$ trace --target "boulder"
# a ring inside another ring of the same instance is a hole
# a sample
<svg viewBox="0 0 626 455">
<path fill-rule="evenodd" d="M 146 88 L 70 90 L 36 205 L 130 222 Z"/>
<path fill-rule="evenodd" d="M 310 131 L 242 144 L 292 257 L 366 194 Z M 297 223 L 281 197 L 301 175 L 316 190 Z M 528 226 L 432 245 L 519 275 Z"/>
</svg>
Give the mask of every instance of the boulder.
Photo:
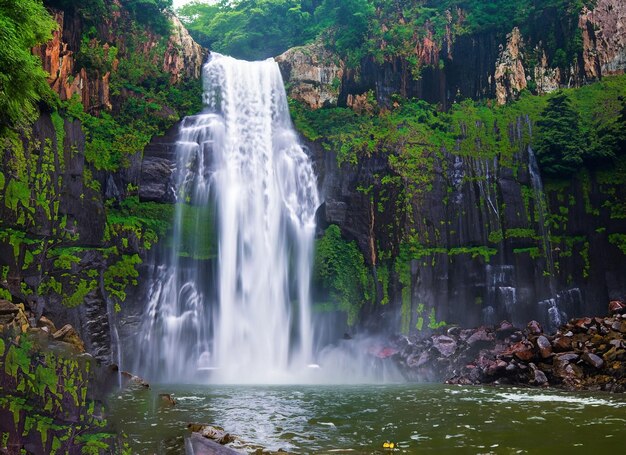
<svg viewBox="0 0 626 455">
<path fill-rule="evenodd" d="M 568 351 L 572 349 L 572 338 L 567 336 L 557 336 L 553 341 L 552 343 L 554 351 L 559 352 Z"/>
<path fill-rule="evenodd" d="M 0 300 L 0 325 L 6 325 L 11 323 L 19 313 L 19 308 L 15 305 L 7 300 Z"/>
<path fill-rule="evenodd" d="M 530 362 L 530 366 L 533 372 L 531 383 L 535 385 L 542 386 L 547 385 L 548 381 L 547 377 L 544 372 L 537 368 L 535 364 Z"/>
<path fill-rule="evenodd" d="M 589 352 L 585 352 L 582 356 L 582 359 L 589 365 L 597 369 L 601 369 L 604 365 L 604 361 L 600 357 L 593 353 Z"/>
<path fill-rule="evenodd" d="M 473 346 L 479 344 L 483 345 L 484 344 L 492 343 L 495 339 L 493 333 L 489 333 L 483 326 L 474 332 L 466 341 L 468 345 Z"/>
<path fill-rule="evenodd" d="M 503 339 L 507 337 L 513 333 L 516 330 L 514 326 L 509 322 L 505 320 L 503 320 L 498 326 L 496 329 L 496 337 L 499 339 Z"/>
<path fill-rule="evenodd" d="M 527 328 L 528 333 L 532 335 L 538 335 L 544 332 L 541 326 L 537 321 L 533 320 L 528 323 Z"/>
<path fill-rule="evenodd" d="M 552 347 L 550 342 L 546 336 L 540 335 L 536 340 L 537 347 L 542 358 L 546 359 L 552 356 Z"/>
<path fill-rule="evenodd" d="M 168 406 L 174 406 L 177 404 L 176 402 L 170 394 L 164 393 L 160 393 L 159 396 L 160 401 L 161 405 Z"/>
<path fill-rule="evenodd" d="M 139 386 L 143 388 L 149 388 L 149 384 L 143 379 L 142 378 L 125 371 L 122 371 L 120 374 L 124 382 L 125 387 L 126 386 L 131 385 L 135 385 Z"/>
<path fill-rule="evenodd" d="M 452 338 L 445 335 L 439 335 L 432 338 L 433 343 L 433 347 L 444 357 L 449 357 L 456 352 L 457 348 L 457 342 Z"/>
<path fill-rule="evenodd" d="M 83 342 L 74 328 L 69 324 L 67 324 L 55 332 L 52 336 L 54 340 L 58 341 L 62 341 L 71 345 L 75 348 L 78 352 L 83 353 L 85 352 L 85 347 Z"/>
<path fill-rule="evenodd" d="M 204 437 L 200 434 L 194 432 L 188 439 L 188 444 L 186 444 L 186 455 L 240 455 L 241 452 L 235 450 L 224 446 L 218 443 Z"/>
<path fill-rule="evenodd" d="M 618 300 L 613 300 L 609 302 L 609 314 L 622 314 L 626 313 L 626 303 L 623 302 Z"/>
<path fill-rule="evenodd" d="M 531 360 L 534 356 L 533 348 L 531 343 L 527 341 L 521 341 L 514 344 L 502 353 L 503 356 L 510 357 L 515 357 L 520 360 L 525 361 Z"/>
<path fill-rule="evenodd" d="M 221 427 L 214 426 L 202 424 L 197 424 L 191 423 L 186 427 L 191 431 L 199 434 L 205 438 L 211 440 L 219 444 L 224 445 L 235 441 L 237 438 L 224 431 Z"/>
<path fill-rule="evenodd" d="M 41 317 L 37 323 L 37 327 L 41 328 L 43 330 L 51 335 L 57 332 L 57 328 L 56 328 L 54 323 L 51 320 L 44 316 L 41 316 Z"/>
</svg>

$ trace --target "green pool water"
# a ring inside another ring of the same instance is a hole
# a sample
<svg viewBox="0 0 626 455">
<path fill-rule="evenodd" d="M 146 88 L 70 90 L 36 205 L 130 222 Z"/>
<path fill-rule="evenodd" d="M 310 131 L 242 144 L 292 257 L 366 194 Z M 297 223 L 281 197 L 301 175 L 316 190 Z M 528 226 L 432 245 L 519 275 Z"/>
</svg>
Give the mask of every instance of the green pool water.
<svg viewBox="0 0 626 455">
<path fill-rule="evenodd" d="M 621 454 L 626 442 L 626 395 L 568 393 L 552 390 L 431 385 L 303 386 L 173 386 L 158 385 L 150 389 L 120 392 L 110 398 L 109 409 L 115 426 L 126 433 L 132 453 L 147 454 L 157 453 L 168 454 L 183 453 L 187 423 L 194 422 L 218 425 L 247 442 L 250 450 L 256 445 L 272 450 L 282 449 L 291 453 L 387 453 L 382 444 L 388 441 L 395 443 L 397 453 L 601 453 L 611 450 Z M 163 406 L 159 397 L 159 393 L 170 393 L 178 403 L 174 407 Z"/>
</svg>

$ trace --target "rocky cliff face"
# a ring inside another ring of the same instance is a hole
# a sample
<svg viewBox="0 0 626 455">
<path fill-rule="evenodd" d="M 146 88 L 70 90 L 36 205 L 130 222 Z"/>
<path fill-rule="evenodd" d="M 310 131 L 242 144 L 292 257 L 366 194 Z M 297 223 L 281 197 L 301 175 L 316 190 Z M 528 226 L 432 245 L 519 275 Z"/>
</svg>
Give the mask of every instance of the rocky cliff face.
<svg viewBox="0 0 626 455">
<path fill-rule="evenodd" d="M 291 98 L 302 102 L 314 109 L 336 105 L 339 95 L 339 87 L 344 73 L 343 64 L 337 57 L 324 48 L 323 44 L 318 42 L 310 45 L 291 49 L 275 59 L 279 65 L 284 78 L 287 83 Z"/>
<path fill-rule="evenodd" d="M 501 52 L 497 62 L 494 76 L 496 81 L 496 99 L 499 104 L 505 104 L 507 100 L 514 99 L 518 96 L 521 91 L 527 87 L 527 83 L 521 50 L 523 46 L 521 34 L 519 28 L 515 27 L 511 33 L 507 36 L 507 45 Z"/>
<path fill-rule="evenodd" d="M 111 81 L 119 67 L 131 58 L 146 60 L 168 77 L 170 85 L 188 83 L 199 77 L 206 52 L 192 40 L 178 19 L 171 15 L 171 36 L 163 38 L 148 30 L 132 27 L 131 16 L 115 1 L 110 13 L 93 27 L 88 27 L 83 18 L 73 9 L 51 11 L 59 26 L 51 41 L 33 50 L 49 75 L 49 84 L 63 102 L 77 96 L 90 123 L 99 122 L 97 126 L 84 124 L 63 109 L 49 111 L 44 108 L 34 125 L 2 140 L 0 252 L 0 297 L 24 303 L 33 311 L 37 320 L 44 313 L 59 326 L 70 323 L 80 332 L 88 352 L 103 361 L 110 362 L 112 350 L 116 349 L 116 332 L 111 328 L 116 318 L 116 306 L 123 302 L 136 281 L 142 260 L 156 240 L 155 232 L 145 229 L 137 220 L 138 213 L 125 214 L 120 206 L 122 198 L 137 195 L 142 167 L 142 151 L 139 147 L 123 159 L 116 169 L 107 169 L 98 163 L 98 154 L 107 154 L 106 144 L 94 142 L 94 127 L 100 132 L 117 131 L 111 121 L 129 98 L 140 100 L 142 95 L 131 88 L 116 93 Z M 179 115 L 172 108 L 162 105 L 157 115 Z M 145 34 L 139 40 L 133 33 Z M 122 135 L 116 141 L 129 140 Z"/>
<path fill-rule="evenodd" d="M 582 32 L 584 51 L 583 49 L 584 68 L 587 78 L 598 78 L 604 75 L 625 73 L 626 65 L 626 4 L 620 0 L 598 0 L 595 6 L 592 10 L 585 9 L 581 15 L 579 25 Z"/>
<path fill-rule="evenodd" d="M 377 303 L 364 311 L 364 323 L 373 330 L 414 331 L 436 326 L 438 321 L 471 326 L 496 323 L 505 318 L 520 326 L 532 319 L 538 319 L 548 331 L 554 331 L 566 318 L 587 314 L 602 314 L 609 299 L 623 299 L 626 295 L 626 284 L 618 278 L 626 273 L 626 265 L 622 251 L 611 246 L 615 236 L 626 230 L 626 221 L 617 215 L 615 204 L 626 195 L 619 179 L 599 171 L 585 173 L 569 181 L 543 186 L 529 142 L 529 125 L 521 117 L 516 124 L 509 125 L 508 134 L 519 150 L 511 158 L 478 152 L 475 144 L 465 143 L 462 137 L 457 149 L 431 154 L 420 171 L 425 178 L 421 189 L 402 179 L 392 179 L 397 173 L 382 153 L 360 158 L 358 165 L 336 164 L 336 156 L 315 144 L 309 144 L 316 163 L 324 201 L 319 213 L 320 229 L 335 223 L 347 239 L 356 241 L 376 281 Z M 407 194 L 411 194 L 408 211 L 405 206 Z M 389 277 L 386 283 L 376 276 Z"/>
<path fill-rule="evenodd" d="M 127 35 L 116 31 L 128 29 L 130 18 L 119 2 L 115 1 L 117 10 L 103 20 L 98 26 L 98 37 L 91 38 L 89 45 L 94 48 L 100 45 L 104 56 L 108 56 L 112 48 L 116 49 L 117 53 L 111 56 L 111 69 L 104 70 L 77 64 L 77 58 L 80 54 L 85 25 L 74 11 L 50 10 L 59 28 L 53 33 L 53 39 L 40 47 L 33 49 L 33 53 L 41 58 L 44 70 L 49 73 L 49 84 L 62 100 L 69 100 L 76 94 L 87 111 L 112 110 L 110 78 L 112 70 L 118 69 L 119 58 L 124 58 L 127 47 Z M 152 60 L 170 75 L 170 83 L 176 84 L 187 78 L 199 78 L 206 53 L 201 46 L 195 43 L 179 19 L 173 15 L 169 15 L 172 25 L 171 35 L 167 41 L 164 52 L 152 52 L 161 38 L 151 32 L 139 48 L 132 51 L 141 54 L 141 58 Z"/>
<path fill-rule="evenodd" d="M 450 14 L 443 38 L 436 41 L 431 25 L 427 23 L 420 32 L 425 36 L 417 41 L 413 56 L 419 69 L 419 77 L 415 77 L 405 57 L 389 58 L 381 62 L 369 57 L 362 59 L 359 70 L 347 69 L 343 70 L 337 105 L 348 106 L 348 100 L 372 90 L 380 104 L 389 104 L 393 93 L 410 98 L 414 97 L 439 104 L 445 109 L 456 100 L 469 97 L 475 99 L 484 97 L 495 98 L 501 104 L 516 98 L 521 91 L 527 88 L 536 93 L 548 93 L 562 87 L 574 87 L 600 78 L 604 75 L 621 74 L 626 70 L 626 24 L 624 3 L 619 0 L 598 0 L 593 10 L 584 9 L 579 17 L 577 33 L 581 33 L 582 41 L 579 54 L 565 67 L 556 66 L 554 52 L 548 52 L 542 37 L 524 36 L 516 26 L 505 37 L 493 32 L 483 32 L 472 35 L 455 35 L 451 30 L 462 26 L 463 12 L 457 12 L 459 24 L 453 23 Z M 315 53 L 318 46 L 299 53 L 288 52 L 280 57 L 281 67 L 291 97 L 301 99 L 314 108 L 321 107 L 304 99 L 299 92 L 307 91 L 306 99 L 320 99 L 324 92 L 337 90 L 331 83 L 320 78 L 312 85 L 300 76 L 286 69 L 299 65 L 303 52 L 307 55 L 307 72 L 311 74 L 324 71 L 324 65 L 315 64 Z M 327 98 L 328 104 L 333 104 L 334 98 Z M 575 37 L 563 36 L 564 41 Z M 327 50 L 324 59 L 328 60 Z M 556 21 L 560 18 L 549 18 Z"/>
</svg>

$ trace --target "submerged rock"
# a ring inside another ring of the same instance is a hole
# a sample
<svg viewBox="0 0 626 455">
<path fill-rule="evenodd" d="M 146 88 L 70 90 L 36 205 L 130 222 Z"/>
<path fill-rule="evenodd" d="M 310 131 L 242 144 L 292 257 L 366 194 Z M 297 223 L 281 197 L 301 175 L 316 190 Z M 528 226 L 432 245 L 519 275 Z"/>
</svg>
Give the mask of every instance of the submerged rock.
<svg viewBox="0 0 626 455">
<path fill-rule="evenodd" d="M 170 406 L 175 406 L 177 403 L 170 394 L 164 393 L 159 394 L 159 396 L 160 401 L 161 405 Z"/>
</svg>

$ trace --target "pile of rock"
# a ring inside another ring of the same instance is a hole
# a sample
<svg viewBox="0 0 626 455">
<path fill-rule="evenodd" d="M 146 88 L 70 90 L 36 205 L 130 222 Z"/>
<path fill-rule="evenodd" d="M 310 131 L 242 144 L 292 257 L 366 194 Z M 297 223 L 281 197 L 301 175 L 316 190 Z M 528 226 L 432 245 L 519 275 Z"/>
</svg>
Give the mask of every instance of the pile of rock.
<svg viewBox="0 0 626 455">
<path fill-rule="evenodd" d="M 614 300 L 609 307 L 610 315 L 606 317 L 582 318 L 572 320 L 563 326 L 553 335 L 545 334 L 537 321 L 531 321 L 524 330 L 517 329 L 505 320 L 496 328 L 484 327 L 473 329 L 449 328 L 444 332 L 419 341 L 406 338 L 395 340 L 399 351 L 394 358 L 409 379 L 427 381 L 445 381 L 452 384 L 482 384 L 486 383 L 560 387 L 572 390 L 601 390 L 617 392 L 626 392 L 626 343 L 623 338 L 626 331 L 626 304 Z"/>
<path fill-rule="evenodd" d="M 52 321 L 43 316 L 36 321 L 33 315 L 26 310 L 24 304 L 14 304 L 6 300 L 0 300 L 0 333 L 9 333 L 14 336 L 19 336 L 22 334 L 28 334 L 32 336 L 43 345 L 53 344 L 62 347 L 79 354 L 85 352 L 85 348 L 84 344 L 76 330 L 69 324 L 64 325 L 61 329 L 57 329 Z"/>
</svg>

